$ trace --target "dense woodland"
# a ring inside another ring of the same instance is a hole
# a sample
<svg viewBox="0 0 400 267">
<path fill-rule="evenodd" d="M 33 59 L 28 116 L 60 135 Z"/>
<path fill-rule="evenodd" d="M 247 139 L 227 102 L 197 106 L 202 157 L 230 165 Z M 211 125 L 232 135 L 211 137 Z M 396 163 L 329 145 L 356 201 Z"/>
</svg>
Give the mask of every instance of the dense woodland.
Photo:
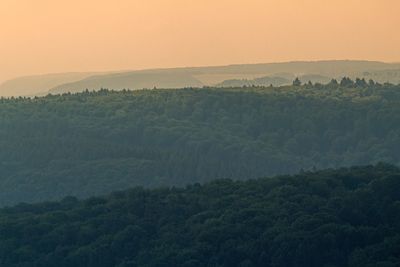
<svg viewBox="0 0 400 267">
<path fill-rule="evenodd" d="M 400 267 L 400 169 L 391 165 L 379 164 L 378 165 L 346 169 L 305 172 L 295 176 L 285 176 L 244 181 L 218 180 L 203 185 L 194 184 L 182 189 L 151 189 L 136 188 L 126 191 L 115 192 L 107 197 L 97 197 L 82 201 L 68 197 L 59 202 L 49 202 L 33 205 L 23 204 L 0 210 L 0 266 L 19 266 L 40 267 L 51 266 L 65 267 L 154 266 L 198 266 L 329 267 Z"/>
<path fill-rule="evenodd" d="M 208 181 L 216 178 L 247 179 L 279 174 L 295 173 L 299 171 L 342 166 L 361 165 L 379 162 L 400 164 L 400 86 L 388 84 L 377 84 L 372 81 L 344 79 L 338 82 L 333 81 L 326 85 L 318 84 L 305 84 L 295 81 L 293 86 L 277 87 L 208 88 L 167 90 L 111 91 L 105 90 L 75 94 L 49 95 L 45 97 L 0 99 L 0 206 L 9 205 L 21 202 L 34 202 L 60 199 L 67 195 L 82 197 L 105 193 L 134 186 L 154 187 L 175 185 L 184 186 L 190 183 Z"/>
</svg>

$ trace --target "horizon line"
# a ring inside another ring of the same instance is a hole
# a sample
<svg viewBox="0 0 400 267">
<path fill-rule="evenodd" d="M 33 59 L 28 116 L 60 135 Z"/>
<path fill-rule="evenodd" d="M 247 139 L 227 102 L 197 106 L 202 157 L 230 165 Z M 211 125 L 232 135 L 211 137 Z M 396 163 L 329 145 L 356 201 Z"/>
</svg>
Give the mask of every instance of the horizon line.
<svg viewBox="0 0 400 267">
<path fill-rule="evenodd" d="M 63 72 L 46 72 L 34 74 L 29 74 L 16 76 L 0 81 L 0 85 L 10 81 L 18 79 L 35 77 L 42 76 L 52 75 L 75 74 L 80 74 L 89 73 L 95 75 L 131 72 L 151 71 L 166 70 L 188 69 L 207 68 L 229 67 L 234 66 L 257 65 L 279 64 L 302 63 L 311 63 L 334 62 L 367 62 L 371 63 L 396 64 L 400 64 L 400 61 L 383 61 L 379 60 L 357 59 L 320 59 L 316 60 L 296 60 L 280 61 L 244 63 L 231 63 L 227 64 L 205 65 L 199 65 L 195 66 L 191 65 L 183 66 L 159 67 L 146 67 L 134 69 L 105 70 L 85 71 L 77 71 L 71 70 Z"/>
</svg>

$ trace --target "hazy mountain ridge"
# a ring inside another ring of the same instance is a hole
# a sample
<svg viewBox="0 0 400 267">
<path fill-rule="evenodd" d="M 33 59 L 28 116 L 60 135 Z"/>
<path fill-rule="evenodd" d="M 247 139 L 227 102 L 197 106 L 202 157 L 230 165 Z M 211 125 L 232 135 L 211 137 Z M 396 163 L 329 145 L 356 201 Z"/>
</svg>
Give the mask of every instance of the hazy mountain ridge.
<svg viewBox="0 0 400 267">
<path fill-rule="evenodd" d="M 380 70 L 369 72 L 368 71 L 363 73 L 361 76 L 366 78 L 368 79 L 372 79 L 379 82 L 391 82 L 395 84 L 400 84 L 400 68 L 398 69 L 394 69 Z"/>
<path fill-rule="evenodd" d="M 49 93 L 57 94 L 59 93 L 84 91 L 85 89 L 96 90 L 103 88 L 118 90 L 122 89 L 166 88 L 198 87 L 231 84 L 233 80 L 246 80 L 259 79 L 267 77 L 277 77 L 290 80 L 294 77 L 304 77 L 303 82 L 310 80 L 314 82 L 324 82 L 332 78 L 339 78 L 345 76 L 372 79 L 382 82 L 400 83 L 400 63 L 389 63 L 369 61 L 336 60 L 334 61 L 306 61 L 275 63 L 245 64 L 229 65 L 225 66 L 191 67 L 155 69 L 101 73 L 64 73 L 22 77 L 7 81 L 0 85 L 0 96 L 22 96 L 41 95 Z"/>
<path fill-rule="evenodd" d="M 226 80 L 216 85 L 218 87 L 230 87 L 253 86 L 279 86 L 290 85 L 296 76 L 292 74 L 281 74 L 282 76 L 276 75 L 278 76 L 268 76 L 251 79 L 234 79 Z M 325 84 L 329 82 L 332 78 L 326 76 L 315 74 L 308 74 L 306 75 L 298 76 L 301 82 L 306 83 L 308 82 Z"/>
<path fill-rule="evenodd" d="M 181 73 L 162 73 L 164 72 L 156 73 L 138 73 L 135 72 L 131 73 L 127 73 L 107 75 L 97 76 L 92 76 L 79 81 L 57 86 L 48 91 L 55 94 L 69 92 L 79 92 L 86 89 L 93 90 L 104 88 L 117 89 L 136 89 L 160 87 L 168 89 L 172 88 L 195 87 L 200 87 L 205 85 L 189 74 Z"/>
<path fill-rule="evenodd" d="M 10 97 L 11 96 L 21 96 L 40 95 L 44 95 L 48 93 L 50 89 L 58 85 L 70 82 L 73 82 L 81 80 L 94 74 L 94 72 L 85 72 L 81 73 L 77 72 L 71 73 L 62 73 L 48 74 L 27 76 L 19 77 L 14 79 L 8 80 L 0 84 L 0 96 Z"/>
<path fill-rule="evenodd" d="M 245 81 L 248 76 L 255 80 L 248 83 L 258 85 L 268 85 L 271 83 L 275 86 L 286 85 L 291 83 L 289 77 L 303 77 L 302 82 L 307 82 L 310 80 L 313 82 L 325 83 L 334 78 L 339 78 L 344 76 L 355 77 L 364 77 L 363 73 L 375 73 L 375 78 L 379 78 L 385 73 L 381 71 L 393 68 L 400 67 L 400 64 L 394 64 L 370 61 L 353 61 L 347 60 L 341 61 L 337 61 L 294 62 L 280 63 L 244 64 L 237 65 L 202 67 L 195 67 L 166 69 L 146 70 L 130 72 L 125 73 L 121 76 L 115 74 L 92 77 L 72 83 L 57 86 L 49 91 L 53 93 L 78 92 L 86 89 L 93 90 L 97 90 L 101 88 L 105 88 L 117 90 L 124 89 L 132 89 L 151 88 L 155 87 L 162 88 L 198 87 L 205 86 L 223 86 L 231 84 L 233 79 L 225 79 L 225 75 L 236 76 Z M 206 79 L 201 79 L 207 75 L 214 75 L 214 82 L 211 82 Z M 270 81 L 261 81 L 268 77 L 274 80 Z M 393 82 L 389 75 L 387 82 Z M 220 81 L 216 83 L 219 75 Z M 282 78 L 282 73 L 286 73 Z"/>
</svg>

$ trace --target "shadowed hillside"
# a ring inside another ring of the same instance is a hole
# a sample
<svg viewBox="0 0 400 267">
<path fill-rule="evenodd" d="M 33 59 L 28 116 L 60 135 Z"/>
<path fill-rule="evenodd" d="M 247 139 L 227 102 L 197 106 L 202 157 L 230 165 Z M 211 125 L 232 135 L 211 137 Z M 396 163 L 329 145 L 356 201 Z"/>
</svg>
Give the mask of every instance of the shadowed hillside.
<svg viewBox="0 0 400 267">
<path fill-rule="evenodd" d="M 238 267 L 246 266 L 263 267 L 319 267 L 323 266 L 340 267 L 399 267 L 400 223 L 400 169 L 389 165 L 380 164 L 375 166 L 357 167 L 346 169 L 307 172 L 294 176 L 286 176 L 246 181 L 219 180 L 203 185 L 196 184 L 181 188 L 147 190 L 139 188 L 114 193 L 107 197 L 98 197 L 82 201 L 69 197 L 59 202 L 50 202 L 34 205 L 21 204 L 15 207 L 0 210 L 0 265 L 9 267 L 26 266 L 96 267 L 159 266 L 215 266 Z"/>
</svg>

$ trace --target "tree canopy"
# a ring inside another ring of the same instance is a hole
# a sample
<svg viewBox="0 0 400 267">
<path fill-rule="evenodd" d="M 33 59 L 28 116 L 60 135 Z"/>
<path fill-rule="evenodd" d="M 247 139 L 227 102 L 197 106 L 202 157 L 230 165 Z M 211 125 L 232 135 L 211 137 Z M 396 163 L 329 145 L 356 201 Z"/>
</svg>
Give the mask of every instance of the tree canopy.
<svg viewBox="0 0 400 267">
<path fill-rule="evenodd" d="M 400 86 L 388 84 L 368 83 L 359 79 L 355 82 L 347 78 L 338 83 L 278 87 L 210 88 L 167 90 L 112 91 L 104 90 L 74 94 L 53 95 L 37 98 L 20 98 L 0 99 L 0 205 L 11 205 L 22 201 L 31 202 L 60 199 L 67 195 L 82 197 L 100 194 L 139 185 L 149 187 L 177 185 L 182 186 L 195 182 L 204 182 L 217 178 L 246 179 L 278 174 L 295 173 L 302 169 L 307 170 L 375 163 L 382 161 L 395 164 L 400 164 Z"/>
<path fill-rule="evenodd" d="M 195 184 L 182 188 L 147 189 L 139 188 L 116 192 L 106 197 L 95 197 L 82 201 L 70 196 L 58 202 L 47 202 L 33 205 L 23 204 L 0 210 L 0 266 L 19 266 L 99 267 L 120 266 L 212 266 L 315 267 L 325 266 L 336 267 L 394 267 L 400 265 L 400 170 L 396 167 L 384 164 L 373 166 L 346 168 L 313 172 L 303 172 L 297 175 L 243 181 L 217 180 L 203 185 Z"/>
</svg>

